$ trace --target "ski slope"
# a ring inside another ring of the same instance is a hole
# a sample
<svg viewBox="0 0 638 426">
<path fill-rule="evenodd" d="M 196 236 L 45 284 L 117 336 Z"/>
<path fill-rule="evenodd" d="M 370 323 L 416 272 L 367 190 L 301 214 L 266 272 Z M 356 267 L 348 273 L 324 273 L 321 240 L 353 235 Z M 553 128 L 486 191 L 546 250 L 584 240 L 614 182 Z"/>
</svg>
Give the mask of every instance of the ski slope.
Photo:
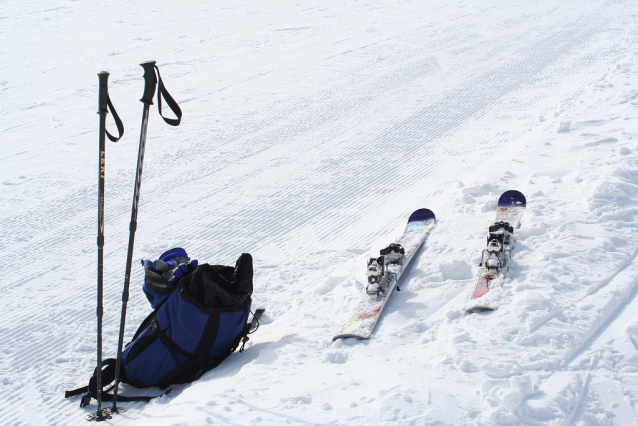
<svg viewBox="0 0 638 426">
<path fill-rule="evenodd" d="M 63 391 L 85 385 L 95 365 L 98 118 L 96 73 L 108 70 L 110 97 L 126 128 L 123 140 L 106 146 L 104 356 L 115 356 L 142 107 L 142 61 L 157 60 L 165 84 L 185 114 L 179 128 L 167 126 L 152 107 L 148 131 L 125 342 L 151 310 L 142 292 L 141 258 L 155 258 L 169 247 L 182 246 L 201 263 L 233 264 L 242 251 L 252 253 L 255 263 L 254 306 L 267 308 L 262 324 L 242 354 L 235 354 L 193 384 L 174 386 L 171 393 L 150 403 L 121 403 L 128 410 L 107 422 L 114 425 L 627 425 L 638 425 L 638 215 L 638 10 L 635 2 L 619 0 L 547 1 L 379 1 L 331 0 L 94 2 L 42 0 L 0 3 L 0 259 L 0 423 L 8 425 L 84 425 L 96 406 L 79 409 L 79 397 L 65 401 Z M 369 341 L 332 340 L 365 290 L 365 261 L 401 233 L 410 212 L 427 207 L 437 215 L 437 225 L 403 277 Z M 464 315 L 499 194 L 513 188 L 525 193 L 528 202 L 505 283 L 488 294 L 500 308 L 492 313 Z M 140 392 L 123 386 L 122 394 Z"/>
</svg>

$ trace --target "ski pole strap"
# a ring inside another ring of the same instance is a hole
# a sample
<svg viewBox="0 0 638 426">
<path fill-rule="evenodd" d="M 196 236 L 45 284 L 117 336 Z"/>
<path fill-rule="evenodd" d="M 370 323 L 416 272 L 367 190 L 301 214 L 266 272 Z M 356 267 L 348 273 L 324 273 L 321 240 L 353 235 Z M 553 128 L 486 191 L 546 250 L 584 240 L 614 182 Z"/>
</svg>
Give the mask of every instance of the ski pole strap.
<svg viewBox="0 0 638 426">
<path fill-rule="evenodd" d="M 120 140 L 124 133 L 124 129 L 123 124 L 115 109 L 114 108 L 109 95 L 107 103 L 108 108 L 112 114 L 118 131 L 119 136 L 117 138 L 113 136 L 106 129 L 106 134 L 112 142 L 116 142 Z"/>
<path fill-rule="evenodd" d="M 171 389 L 167 389 L 167 390 L 158 395 L 152 396 L 127 396 L 119 394 L 117 398 L 119 402 L 149 402 L 153 399 L 164 395 L 170 393 Z M 108 393 L 102 393 L 103 400 L 112 399 L 114 394 Z"/>
<path fill-rule="evenodd" d="M 97 390 L 97 376 L 98 372 L 96 367 L 93 375 L 90 380 L 88 386 L 81 387 L 77 389 L 71 390 L 65 392 L 65 398 L 68 398 L 86 393 L 82 398 L 80 403 L 80 407 L 85 407 L 89 405 L 92 398 L 96 398 Z M 113 382 L 115 377 L 115 358 L 111 358 L 104 360 L 103 369 L 101 373 L 102 383 L 107 385 Z M 168 389 L 157 396 L 126 396 L 118 395 L 118 400 L 125 402 L 148 402 L 155 398 L 169 393 L 172 389 Z M 113 398 L 113 394 L 107 393 L 112 390 L 114 386 L 112 386 L 106 390 L 102 390 L 102 400 Z"/>
<path fill-rule="evenodd" d="M 82 398 L 80 403 L 80 407 L 83 408 L 90 405 L 91 399 L 96 397 L 88 390 L 88 386 L 70 391 L 65 391 L 65 398 L 79 395 L 85 392 L 87 392 Z M 170 393 L 171 389 L 167 389 L 167 390 L 158 395 L 154 396 L 126 396 L 118 394 L 118 401 L 127 402 L 149 402 L 153 399 L 164 395 Z M 102 401 L 114 398 L 113 397 L 113 394 L 104 391 L 102 394 Z"/>
<path fill-rule="evenodd" d="M 173 126 L 177 126 L 181 123 L 182 112 L 180 108 L 176 102 L 168 92 L 165 87 L 161 78 L 159 69 L 156 65 L 155 68 L 157 70 L 158 80 L 158 90 L 157 94 L 158 104 L 158 109 L 160 114 L 166 123 Z M 162 116 L 162 96 L 165 99 L 167 104 L 170 108 L 177 118 L 176 119 L 172 119 Z"/>
</svg>

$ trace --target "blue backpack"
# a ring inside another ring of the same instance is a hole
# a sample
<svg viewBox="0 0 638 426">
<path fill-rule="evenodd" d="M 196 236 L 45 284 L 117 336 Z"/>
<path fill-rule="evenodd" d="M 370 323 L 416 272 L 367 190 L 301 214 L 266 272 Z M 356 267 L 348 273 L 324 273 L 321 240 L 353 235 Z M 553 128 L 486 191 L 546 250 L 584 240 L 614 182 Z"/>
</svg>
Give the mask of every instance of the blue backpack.
<svg viewBox="0 0 638 426">
<path fill-rule="evenodd" d="M 140 325 L 132 340 L 123 351 L 120 378 L 122 382 L 138 387 L 156 386 L 162 388 L 175 384 L 192 382 L 217 365 L 236 350 L 241 342 L 241 353 L 251 331 L 256 327 L 263 310 L 259 309 L 253 316 L 253 320 L 248 323 L 253 287 L 252 255 L 243 253 L 237 261 L 235 267 L 204 264 L 198 265 L 196 260 L 191 261 L 182 247 L 166 251 L 157 261 L 144 261 L 145 279 L 143 290 L 154 310 Z M 82 403 L 96 394 L 96 371 L 88 386 L 65 393 L 67 397 L 87 392 Z M 114 380 L 115 359 L 106 359 L 102 373 L 102 383 L 105 387 Z M 127 401 L 149 400 L 147 397 L 127 397 L 118 395 L 118 400 Z M 102 397 L 109 397 L 105 391 Z"/>
</svg>

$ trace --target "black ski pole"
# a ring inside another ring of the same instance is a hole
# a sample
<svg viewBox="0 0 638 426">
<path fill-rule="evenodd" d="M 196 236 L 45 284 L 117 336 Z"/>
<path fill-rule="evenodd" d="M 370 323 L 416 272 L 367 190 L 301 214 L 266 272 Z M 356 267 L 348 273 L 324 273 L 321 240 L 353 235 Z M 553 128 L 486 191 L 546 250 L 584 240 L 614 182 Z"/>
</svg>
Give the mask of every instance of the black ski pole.
<svg viewBox="0 0 638 426">
<path fill-rule="evenodd" d="M 168 93 L 164 87 L 155 60 L 140 64 L 144 70 L 145 87 L 143 96 L 140 100 L 144 105 L 137 164 L 137 168 L 131 217 L 124 286 L 122 297 L 122 307 L 115 375 L 115 382 L 113 390 L 113 405 L 111 409 L 112 413 L 118 413 L 117 400 L 122 358 L 124 331 L 125 325 L 127 304 L 129 296 L 129 289 L 135 234 L 137 226 L 137 217 L 141 183 L 150 105 L 153 105 L 153 98 L 158 82 L 155 73 L 155 69 L 159 78 L 158 103 L 158 108 L 161 116 L 161 96 L 165 98 L 167 103 L 178 119 L 169 119 L 162 116 L 165 122 L 176 127 L 180 123 L 182 114 L 178 105 Z"/>
<path fill-rule="evenodd" d="M 98 114 L 100 115 L 99 136 L 98 201 L 98 234 L 97 238 L 98 254 L 97 287 L 97 365 L 96 388 L 97 410 L 95 414 L 88 416 L 89 420 L 95 420 L 100 421 L 105 420 L 110 417 L 106 411 L 102 409 L 102 385 L 101 381 L 102 361 L 102 329 L 103 307 L 103 258 L 104 236 L 104 204 L 105 170 L 105 137 L 108 136 L 111 141 L 116 142 L 123 136 L 124 131 L 122 122 L 114 109 L 109 97 L 108 88 L 108 81 L 109 73 L 104 71 L 98 74 L 99 82 L 99 103 Z M 106 118 L 109 108 L 113 115 L 119 135 L 116 139 L 106 129 Z"/>
</svg>

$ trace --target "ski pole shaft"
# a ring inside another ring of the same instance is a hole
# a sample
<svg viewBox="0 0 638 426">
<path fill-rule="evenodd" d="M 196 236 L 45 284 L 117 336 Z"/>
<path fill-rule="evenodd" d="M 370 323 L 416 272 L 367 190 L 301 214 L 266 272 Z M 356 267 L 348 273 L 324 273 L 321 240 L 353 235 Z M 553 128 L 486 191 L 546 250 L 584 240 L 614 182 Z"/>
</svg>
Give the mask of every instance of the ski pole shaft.
<svg viewBox="0 0 638 426">
<path fill-rule="evenodd" d="M 108 98 L 108 72 L 102 72 L 98 74 L 99 82 L 99 104 L 98 113 L 100 117 L 99 138 L 98 208 L 98 234 L 97 238 L 98 254 L 97 287 L 97 369 L 98 373 L 96 378 L 97 392 L 97 410 L 96 415 L 99 419 L 102 415 L 101 405 L 102 401 L 102 385 L 101 381 L 102 361 L 102 329 L 103 307 L 103 258 L 104 236 L 104 191 L 105 169 L 105 154 L 106 122 Z"/>
<path fill-rule="evenodd" d="M 119 380 L 122 360 L 123 343 L 127 304 L 129 296 L 129 290 L 134 244 L 135 234 L 137 226 L 137 217 L 141 183 L 146 139 L 150 107 L 156 89 L 157 81 L 154 69 L 155 61 L 152 61 L 140 64 L 144 69 L 145 88 L 143 96 L 140 100 L 144 104 L 136 173 L 133 202 L 132 208 L 126 266 L 124 286 L 122 297 L 122 307 L 118 345 L 118 349 L 116 361 L 115 382 L 113 393 L 113 401 L 112 412 L 117 412 L 117 400 Z"/>
</svg>

